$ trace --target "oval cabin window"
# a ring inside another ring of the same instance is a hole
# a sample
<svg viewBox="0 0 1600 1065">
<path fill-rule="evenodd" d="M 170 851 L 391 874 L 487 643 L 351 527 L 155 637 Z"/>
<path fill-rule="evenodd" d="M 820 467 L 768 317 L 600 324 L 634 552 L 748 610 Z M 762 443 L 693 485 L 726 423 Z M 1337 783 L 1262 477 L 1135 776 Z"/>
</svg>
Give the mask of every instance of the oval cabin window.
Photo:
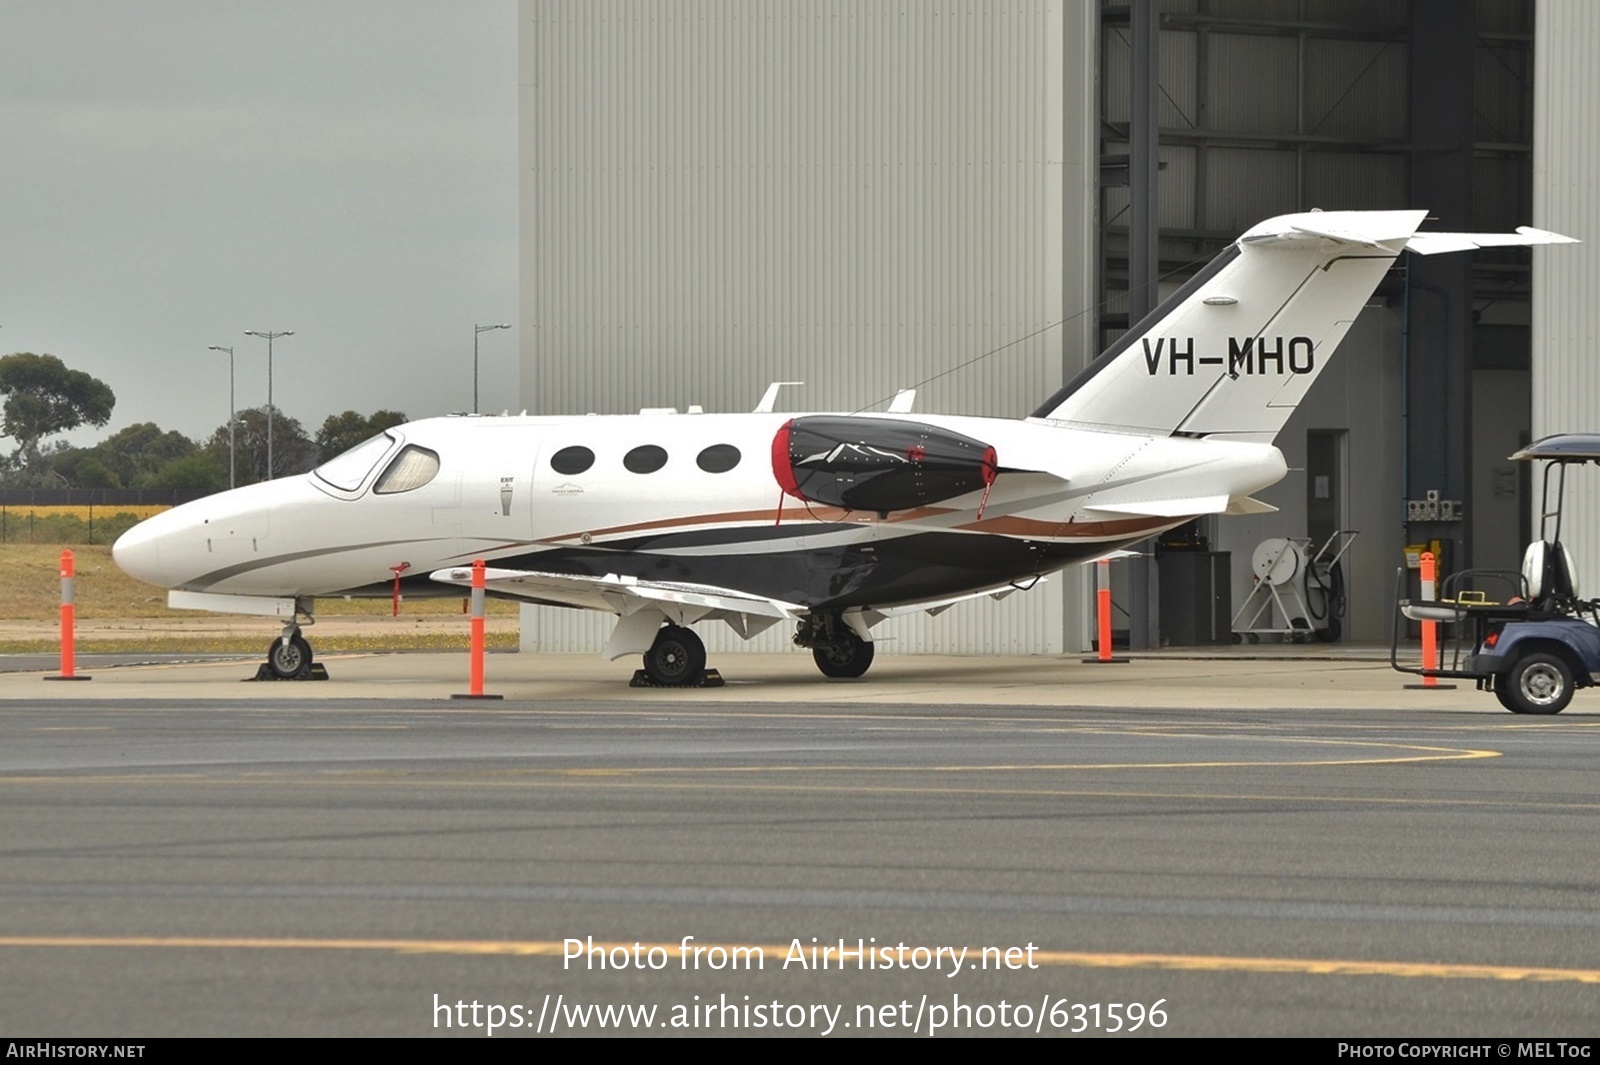
<svg viewBox="0 0 1600 1065">
<path fill-rule="evenodd" d="M 595 455 L 589 448 L 581 446 L 569 446 L 559 450 L 550 458 L 550 466 L 555 472 L 565 475 L 575 475 L 587 471 L 595 462 Z"/>
<path fill-rule="evenodd" d="M 699 468 L 706 472 L 716 474 L 727 472 L 736 467 L 742 458 L 741 453 L 736 446 L 725 444 L 718 444 L 705 447 L 696 458 Z"/>
<path fill-rule="evenodd" d="M 642 445 L 627 452 L 623 460 L 624 467 L 631 472 L 638 474 L 646 474 L 658 471 L 667 463 L 668 455 L 664 449 L 656 445 Z"/>
</svg>

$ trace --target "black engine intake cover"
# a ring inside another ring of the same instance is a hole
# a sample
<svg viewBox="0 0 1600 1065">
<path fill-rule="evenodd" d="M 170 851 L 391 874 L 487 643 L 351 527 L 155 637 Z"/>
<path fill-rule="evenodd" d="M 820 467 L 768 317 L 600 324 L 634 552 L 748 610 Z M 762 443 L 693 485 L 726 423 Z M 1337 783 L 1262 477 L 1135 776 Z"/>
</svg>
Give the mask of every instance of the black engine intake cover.
<svg viewBox="0 0 1600 1065">
<path fill-rule="evenodd" d="M 785 493 L 800 499 L 844 508 L 885 513 L 927 505 L 984 489 L 993 483 L 998 469 L 994 447 L 951 431 L 911 421 L 873 417 L 807 416 L 789 420 L 774 436 L 772 454 L 774 475 Z"/>
</svg>

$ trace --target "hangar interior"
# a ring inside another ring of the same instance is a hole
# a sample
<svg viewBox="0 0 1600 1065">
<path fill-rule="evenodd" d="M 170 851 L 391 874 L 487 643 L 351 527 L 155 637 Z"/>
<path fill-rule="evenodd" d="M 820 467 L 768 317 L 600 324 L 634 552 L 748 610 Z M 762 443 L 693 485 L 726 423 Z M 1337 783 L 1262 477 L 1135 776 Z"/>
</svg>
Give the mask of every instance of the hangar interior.
<svg viewBox="0 0 1600 1065">
<path fill-rule="evenodd" d="M 1102 6 L 1067 0 L 899 3 L 858 0 L 525 0 L 519 6 L 523 406 L 548 413 L 629 413 L 648 406 L 749 411 L 771 380 L 807 382 L 785 393 L 778 410 L 878 410 L 899 388 L 918 387 L 917 410 L 1021 417 L 1254 222 L 1301 210 L 1428 208 L 1435 230 L 1496 231 L 1534 223 L 1534 5 L 1520 0 L 1148 0 Z M 1262 541 L 1359 531 L 1345 553 L 1343 639 L 1386 640 L 1396 572 L 1410 544 L 1438 542 L 1445 567 L 1514 567 L 1529 533 L 1529 480 L 1503 458 L 1530 436 L 1531 257 L 1525 248 L 1401 259 L 1278 439 L 1292 473 L 1260 496 L 1277 514 L 1208 519 L 1163 538 L 1148 564 L 1114 566 L 1120 621 L 1134 645 L 1232 640 L 1232 617 L 1252 591 L 1252 554 Z M 885 650 L 964 653 L 1064 652 L 1089 646 L 1091 581 L 1074 571 L 1022 596 L 884 624 Z M 528 607 L 524 649 L 589 650 L 604 642 L 607 618 Z M 769 632 L 754 647 L 784 647 L 788 636 Z M 712 650 L 749 645 L 706 633 Z"/>
</svg>

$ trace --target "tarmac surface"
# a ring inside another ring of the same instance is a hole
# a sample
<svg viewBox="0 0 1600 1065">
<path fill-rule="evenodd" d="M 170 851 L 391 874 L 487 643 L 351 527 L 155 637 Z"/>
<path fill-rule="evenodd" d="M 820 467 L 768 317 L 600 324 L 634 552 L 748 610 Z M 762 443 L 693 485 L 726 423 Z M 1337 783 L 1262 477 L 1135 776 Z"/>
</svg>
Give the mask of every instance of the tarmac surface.
<svg viewBox="0 0 1600 1065">
<path fill-rule="evenodd" d="M 999 658 L 885 655 L 857 682 L 823 679 L 806 654 L 717 656 L 722 688 L 629 688 L 635 663 L 581 655 L 490 655 L 485 700 L 466 700 L 467 654 L 327 655 L 328 682 L 249 682 L 255 658 L 120 666 L 85 658 L 85 682 L 45 681 L 45 671 L 0 674 L 0 1032 L 117 1040 L 178 1036 L 1031 1035 L 1581 1040 L 1600 1036 L 1600 872 L 1592 845 L 1600 801 L 1600 699 L 1585 691 L 1557 717 L 1514 716 L 1469 686 L 1423 691 L 1387 664 L 1387 647 L 1264 645 L 1132 654 L 1128 663 L 1087 664 L 1078 656 Z"/>
<path fill-rule="evenodd" d="M 1183 708 L 1323 708 L 1455 709 L 1505 714 L 1491 694 L 1475 692 L 1470 681 L 1441 682 L 1431 690 L 1416 688 L 1421 678 L 1392 670 L 1386 645 L 1261 645 L 1117 653 L 1118 662 L 1101 663 L 1086 655 L 984 657 L 880 654 L 868 675 L 855 681 L 823 678 L 807 653 L 714 655 L 711 664 L 725 680 L 724 686 L 680 689 L 629 688 L 637 657 L 610 662 L 591 654 L 491 654 L 486 661 L 485 693 L 513 700 L 577 700 L 600 698 L 669 705 L 818 700 L 880 704 L 1174 707 Z M 0 699 L 54 700 L 153 699 L 301 700 L 394 698 L 431 701 L 467 693 L 469 664 L 466 652 L 319 655 L 330 681 L 237 683 L 255 677 L 255 656 L 195 655 L 141 655 L 131 650 L 117 656 L 77 655 L 75 672 L 94 677 L 87 685 L 39 684 L 36 674 L 59 674 L 59 655 L 0 656 Z M 1564 717 L 1600 711 L 1600 697 L 1581 691 Z M 140 663 L 106 670 L 101 663 Z"/>
</svg>

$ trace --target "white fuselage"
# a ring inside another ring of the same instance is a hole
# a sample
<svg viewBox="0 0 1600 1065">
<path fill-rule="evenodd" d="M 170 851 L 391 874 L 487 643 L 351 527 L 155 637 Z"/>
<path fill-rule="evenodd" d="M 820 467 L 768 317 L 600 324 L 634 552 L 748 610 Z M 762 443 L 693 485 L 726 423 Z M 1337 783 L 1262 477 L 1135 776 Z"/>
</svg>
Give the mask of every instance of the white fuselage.
<svg viewBox="0 0 1600 1065">
<path fill-rule="evenodd" d="M 118 565 L 142 580 L 171 589 L 250 597 L 303 597 L 383 593 L 398 572 L 413 591 L 424 591 L 428 573 L 481 558 L 495 565 L 598 575 L 613 573 L 733 588 L 799 605 L 894 605 L 995 586 L 1099 555 L 1221 506 L 1185 510 L 1194 500 L 1236 500 L 1277 481 L 1286 470 L 1280 453 L 1270 446 L 1071 428 L 1045 422 L 930 415 L 872 415 L 964 434 L 993 447 L 1000 471 L 989 489 L 887 514 L 847 510 L 785 496 L 774 471 L 773 438 L 793 415 L 760 413 L 555 417 L 445 417 L 406 424 L 343 465 L 210 496 L 156 516 L 129 531 L 114 547 Z M 393 479 L 403 452 L 436 456 L 435 468 Z"/>
</svg>

